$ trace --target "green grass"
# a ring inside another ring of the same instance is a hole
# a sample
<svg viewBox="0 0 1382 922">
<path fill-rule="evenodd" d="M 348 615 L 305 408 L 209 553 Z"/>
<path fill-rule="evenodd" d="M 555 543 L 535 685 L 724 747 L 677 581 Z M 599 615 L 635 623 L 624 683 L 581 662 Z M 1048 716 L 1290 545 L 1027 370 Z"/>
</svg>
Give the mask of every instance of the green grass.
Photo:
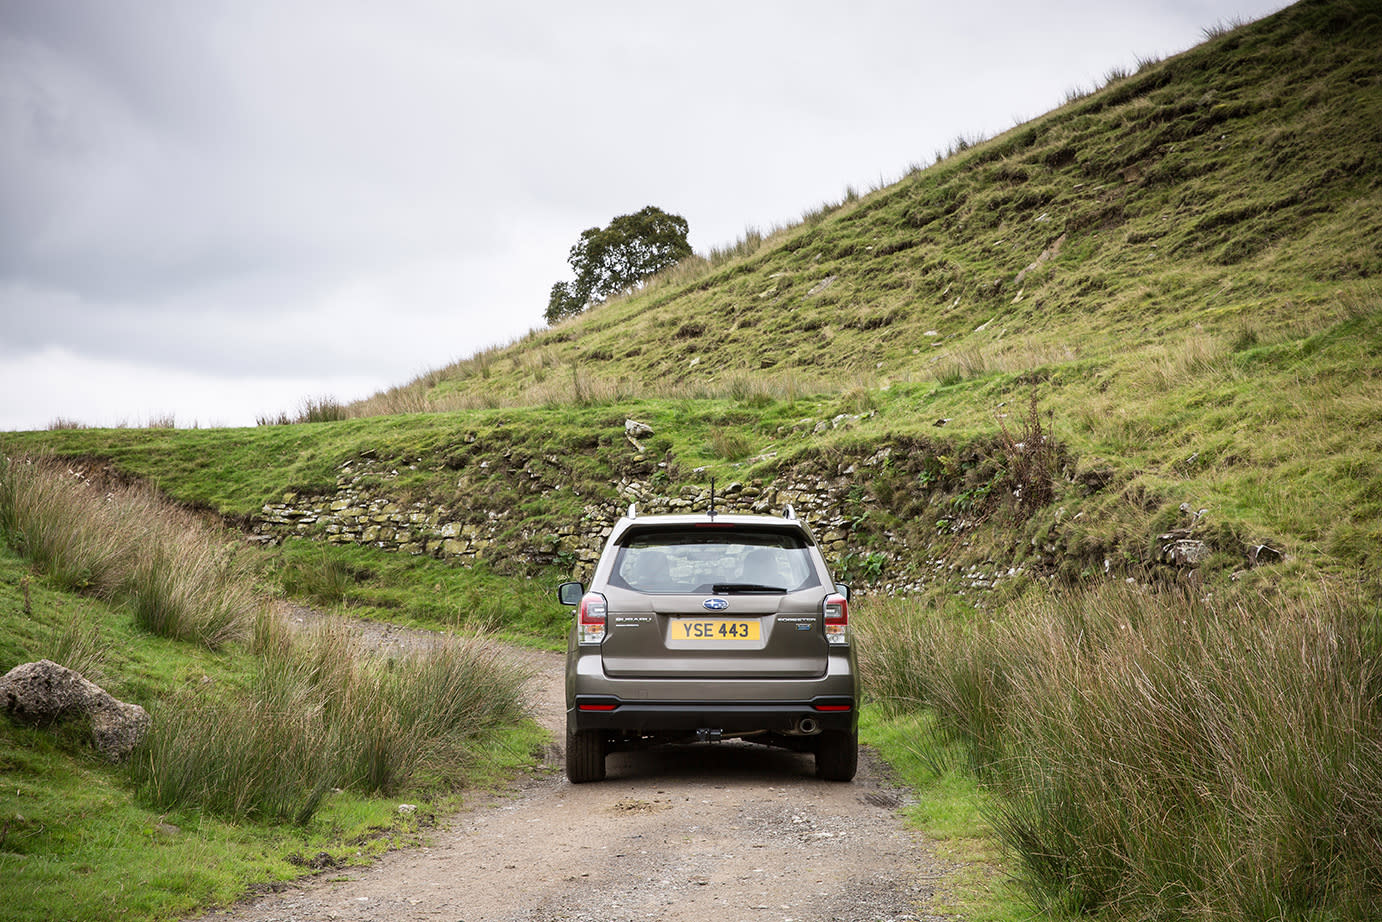
<svg viewBox="0 0 1382 922">
<path fill-rule="evenodd" d="M 343 864 L 360 862 L 394 844 L 416 841 L 422 831 L 416 819 L 399 818 L 393 803 L 346 794 L 331 798 L 308 828 L 226 820 L 200 811 L 171 811 L 141 806 L 131 795 L 123 769 L 108 765 L 79 746 L 43 731 L 17 729 L 6 722 L 0 729 L 5 754 L 0 775 L 0 812 L 6 831 L 0 850 L 0 871 L 9 883 L 0 916 L 4 920 L 174 918 L 243 897 L 250 885 L 293 879 L 305 873 L 301 859 L 325 852 Z"/>
<path fill-rule="evenodd" d="M 566 577 L 557 570 L 540 571 L 537 576 L 513 577 L 499 574 L 483 562 L 467 568 L 424 556 L 412 556 L 352 545 L 332 545 L 301 539 L 289 539 L 281 545 L 256 554 L 263 579 L 290 597 L 326 610 L 406 626 L 449 631 L 485 630 L 515 642 L 564 648 L 569 612 L 555 601 L 555 586 Z"/>
<path fill-rule="evenodd" d="M 900 782 L 913 792 L 915 802 L 903 807 L 908 822 L 925 836 L 928 849 L 949 869 L 943 881 L 935 881 L 936 893 L 922 909 L 981 922 L 1032 922 L 1037 919 L 1061 917 L 1033 913 L 1029 900 L 1006 877 L 1003 846 L 987 817 L 992 799 L 966 770 L 960 747 L 937 739 L 930 714 L 892 710 L 874 702 L 862 712 L 860 725 L 861 741 L 876 749 L 894 770 Z"/>
<path fill-rule="evenodd" d="M 1368 919 L 1382 906 L 1382 829 L 1376 822 L 1382 768 L 1379 655 L 1376 611 L 1357 592 L 1321 591 L 1298 599 L 1241 591 L 1210 599 L 1105 584 L 1082 591 L 1028 597 L 991 621 L 959 620 L 915 602 L 878 603 L 860 617 L 871 697 L 893 715 L 920 715 L 913 749 L 941 778 L 952 765 L 966 765 L 983 784 L 986 826 L 1004 843 L 1034 904 L 1048 911 L 1157 919 Z"/>
<path fill-rule="evenodd" d="M 365 860 L 392 846 L 424 842 L 428 826 L 480 786 L 494 785 L 534 765 L 544 734 L 516 710 L 516 675 L 470 641 L 451 639 L 431 654 L 389 665 L 366 658 L 345 641 L 305 646 L 261 616 L 249 636 L 210 647 L 150 632 L 132 601 L 104 594 L 75 594 L 66 579 L 46 574 L 16 555 L 12 546 L 31 547 L 7 529 L 0 545 L 0 671 L 45 657 L 81 670 L 118 698 L 145 707 L 154 726 L 129 763 L 115 765 L 96 755 L 80 723 L 36 730 L 0 720 L 0 871 L 9 883 L 0 919 L 77 918 L 93 920 L 178 917 L 241 898 L 253 887 L 309 873 L 320 855 L 341 866 Z M 419 805 L 418 813 L 403 816 L 395 809 L 402 798 Z M 320 767 L 315 775 L 287 770 L 303 763 Z M 294 751 L 308 756 L 295 762 L 282 757 Z M 182 526 L 180 513 L 163 510 Z"/>
<path fill-rule="evenodd" d="M 77 743 L 45 732 L 18 728 L 0 723 L 0 823 L 6 830 L 0 846 L 0 871 L 8 882 L 0 920 L 67 919 L 100 920 L 180 918 L 245 897 L 253 888 L 314 873 L 315 868 L 361 864 L 391 848 L 425 843 L 436 820 L 460 805 L 460 795 L 405 796 L 420 809 L 410 816 L 398 813 L 399 798 L 365 797 L 348 791 L 327 797 L 309 825 L 297 825 L 227 819 L 201 810 L 170 810 L 145 806 L 132 797 L 123 769 L 98 759 Z M 491 742 L 487 784 L 532 764 L 531 750 L 540 743 L 530 728 Z"/>
<path fill-rule="evenodd" d="M 391 795 L 403 789 L 426 790 L 425 778 L 444 789 L 465 781 L 465 768 L 477 758 L 478 742 L 522 721 L 521 686 L 527 676 L 503 662 L 497 650 L 478 636 L 440 638 L 428 649 L 390 657 L 368 651 L 344 626 L 327 622 L 304 638 L 290 636 L 282 623 L 261 628 L 249 685 L 226 694 L 204 689 L 185 691 L 164 702 L 156 722 L 131 758 L 131 775 L 141 798 L 163 809 L 196 808 L 232 817 L 249 817 L 299 825 L 307 825 L 332 790 Z"/>
</svg>

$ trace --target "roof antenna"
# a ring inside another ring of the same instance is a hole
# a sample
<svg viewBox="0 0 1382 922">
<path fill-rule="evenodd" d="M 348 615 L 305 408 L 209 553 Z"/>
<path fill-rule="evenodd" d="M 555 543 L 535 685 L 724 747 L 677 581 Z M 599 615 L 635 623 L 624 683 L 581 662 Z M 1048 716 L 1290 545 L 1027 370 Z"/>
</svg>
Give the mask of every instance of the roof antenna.
<svg viewBox="0 0 1382 922">
<path fill-rule="evenodd" d="M 712 476 L 710 487 L 710 497 L 708 515 L 712 522 L 717 513 L 715 506 L 715 481 Z"/>
</svg>

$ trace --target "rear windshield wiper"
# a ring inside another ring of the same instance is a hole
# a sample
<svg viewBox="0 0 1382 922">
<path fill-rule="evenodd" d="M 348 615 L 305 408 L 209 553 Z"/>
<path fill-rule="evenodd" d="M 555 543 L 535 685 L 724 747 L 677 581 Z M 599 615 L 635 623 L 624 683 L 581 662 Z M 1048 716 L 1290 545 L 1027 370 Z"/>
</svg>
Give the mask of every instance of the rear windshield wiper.
<svg viewBox="0 0 1382 922">
<path fill-rule="evenodd" d="M 770 586 L 756 583 L 720 583 L 713 584 L 712 591 L 716 593 L 750 593 L 754 592 L 769 593 L 784 593 L 788 590 L 783 587 Z"/>
</svg>

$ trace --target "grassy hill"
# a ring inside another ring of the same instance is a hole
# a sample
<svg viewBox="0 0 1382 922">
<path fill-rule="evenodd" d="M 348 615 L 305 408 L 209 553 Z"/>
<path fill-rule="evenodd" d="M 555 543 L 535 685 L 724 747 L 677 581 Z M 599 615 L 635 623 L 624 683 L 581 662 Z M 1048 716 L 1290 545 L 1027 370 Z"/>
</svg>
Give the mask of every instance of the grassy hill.
<svg viewBox="0 0 1382 922">
<path fill-rule="evenodd" d="M 828 208 L 769 238 L 747 257 L 682 267 L 640 295 L 600 307 L 579 319 L 423 378 L 394 395 L 418 408 L 551 402 L 583 393 L 728 393 L 773 383 L 787 391 L 910 382 L 1071 366 L 1119 371 L 1115 358 L 1223 336 L 1232 344 L 1300 338 L 1341 318 L 1382 267 L 1377 202 L 1382 143 L 1377 12 L 1370 4 L 1304 3 L 1243 30 L 1223 34 L 1184 54 L 1111 79 L 1105 88 L 861 198 Z"/>
<path fill-rule="evenodd" d="M 873 691 L 933 705 L 941 740 L 920 762 L 1023 765 L 1026 790 L 1065 790 L 1045 771 L 1061 753 L 1092 753 L 1063 778 L 1088 778 L 1114 743 L 1094 736 L 1101 727 L 1133 726 L 1149 743 L 1119 764 L 1144 765 L 1174 736 L 1196 753 L 1190 781 L 1167 766 L 1165 795 L 1138 816 L 1081 815 L 1092 828 L 1147 830 L 1174 813 L 1139 890 L 1120 866 L 1075 872 L 1081 855 L 1061 865 L 1036 803 L 1008 815 L 1010 835 L 1036 842 L 1029 877 L 1050 879 L 1047 902 L 1093 912 L 1112 905 L 1142 918 L 1178 918 L 1259 899 L 1291 918 L 1368 918 L 1379 902 L 1375 821 L 1349 825 L 1365 844 L 1339 844 L 1340 815 L 1321 809 L 1378 790 L 1376 628 L 1355 632 L 1358 610 L 1375 620 L 1382 527 L 1382 7 L 1362 0 L 1308 0 L 1165 61 L 1154 61 L 997 138 L 957 143 L 946 158 L 891 185 L 823 207 L 796 224 L 674 268 L 639 292 L 342 409 L 346 419 L 235 430 L 73 430 L 0 434 L 0 454 L 57 454 L 77 468 L 148 481 L 179 503 L 249 528 L 287 494 L 332 499 L 344 469 L 368 469 L 367 487 L 392 504 L 446 510 L 459 523 L 498 523 L 499 549 L 477 567 L 302 540 L 245 552 L 263 586 L 370 616 L 447 628 L 487 622 L 545 644 L 559 643 L 563 613 L 547 601 L 550 586 L 573 571 L 560 530 L 600 531 L 634 491 L 653 499 L 697 494 L 713 477 L 761 495 L 802 482 L 829 493 L 836 568 L 866 589 L 921 586 L 927 610 L 860 606 L 882 627 L 869 663 L 885 679 Z M 33 582 L 53 623 L 34 628 L 27 566 L 6 556 L 0 579 L 3 650 L 19 662 L 62 626 L 52 584 Z M 1319 724 L 1339 737 L 1308 784 L 1272 762 L 1293 744 L 1269 730 Z M 1214 730 L 1237 701 L 1252 727 L 1229 726 L 1206 742 L 1178 708 L 1123 714 L 1152 676 Z M 1348 718 L 1273 710 L 1306 694 L 1293 683 L 1305 654 L 1338 670 L 1317 682 L 1319 714 L 1353 694 Z M 1106 707 L 1049 744 L 1056 755 L 1014 760 L 1063 717 L 1069 699 Z M 1243 776 L 1215 778 L 1219 741 L 1259 739 L 1262 758 L 1242 750 Z M 1247 853 L 1273 867 L 1343 869 L 1348 880 L 1259 873 Z M 135 700 L 158 699 L 154 668 L 140 664 L 123 688 Z M 25 759 L 49 772 L 68 757 L 24 733 Z M 1201 605 L 1247 588 L 1272 604 L 1206 612 Z M 1234 826 L 1248 817 L 1281 838 L 1240 847 Z M 1010 618 L 1012 630 L 969 630 L 977 606 Z M 1110 654 L 1095 666 L 1073 654 L 1055 667 L 1032 651 L 1085 653 L 1084 643 Z M 1157 608 L 1145 586 L 1209 588 Z M 632 445 L 623 428 L 628 417 L 649 423 L 655 434 Z M 1118 694 L 1067 695 L 1092 674 Z M 1067 827 L 1063 844 L 1092 855 L 1087 835 Z M 1121 840 L 1099 853 L 1113 865 L 1135 847 Z M 1108 801 L 1130 804 L 1143 779 L 1133 778 Z M 1044 715 L 1014 728 L 1000 711 L 1011 700 L 1013 714 Z M 1297 791 L 1285 807 L 1256 791 Z M 1265 671 L 1281 686 L 1264 692 L 1250 683 Z M 1312 586 L 1346 587 L 1315 605 Z M 1165 665 L 1195 661 L 1195 682 Z M 1210 852 L 1227 862 L 1200 874 Z"/>
</svg>

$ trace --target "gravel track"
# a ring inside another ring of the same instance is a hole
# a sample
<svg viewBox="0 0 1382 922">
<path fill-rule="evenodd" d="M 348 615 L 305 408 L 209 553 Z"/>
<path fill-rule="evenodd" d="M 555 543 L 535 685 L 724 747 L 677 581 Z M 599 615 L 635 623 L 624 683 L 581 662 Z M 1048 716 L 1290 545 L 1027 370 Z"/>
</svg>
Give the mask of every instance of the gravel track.
<svg viewBox="0 0 1382 922">
<path fill-rule="evenodd" d="M 485 798 L 441 824 L 429 846 L 391 852 L 368 867 L 333 871 L 202 918 L 242 922 L 434 922 L 695 922 L 712 919 L 722 922 L 871 922 L 942 919 L 925 911 L 935 887 L 943 887 L 948 868 L 935 860 L 920 835 L 906 827 L 898 812 L 907 795 L 890 780 L 885 766 L 870 750 L 862 749 L 859 774 L 851 784 L 825 782 L 814 778 L 814 757 L 737 742 L 612 755 L 606 782 L 572 786 L 561 773 L 561 752 L 553 745 L 544 770 L 521 780 L 510 794 Z M 534 716 L 560 741 L 564 732 L 561 654 L 514 649 L 509 653 L 535 674 L 527 689 Z M 410 631 L 364 627 L 382 646 L 408 646 Z M 292 611 L 299 624 L 313 613 Z"/>
</svg>

